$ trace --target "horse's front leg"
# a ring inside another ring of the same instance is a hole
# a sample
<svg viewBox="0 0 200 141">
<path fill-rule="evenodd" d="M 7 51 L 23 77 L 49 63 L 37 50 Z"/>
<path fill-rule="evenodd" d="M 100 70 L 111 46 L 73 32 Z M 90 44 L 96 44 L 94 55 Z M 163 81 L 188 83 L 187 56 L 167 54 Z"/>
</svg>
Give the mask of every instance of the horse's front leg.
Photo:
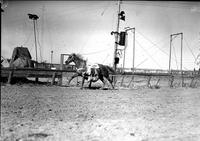
<svg viewBox="0 0 200 141">
<path fill-rule="evenodd" d="M 81 89 L 83 89 L 83 87 L 85 79 L 86 78 L 82 77 L 82 82 Z"/>
<path fill-rule="evenodd" d="M 92 81 L 89 81 L 89 88 L 91 88 Z"/>
<path fill-rule="evenodd" d="M 76 73 L 68 80 L 68 86 L 70 84 L 71 80 L 75 78 L 76 77 L 80 76 L 80 74 Z"/>
<path fill-rule="evenodd" d="M 106 81 L 105 81 L 104 77 L 100 79 L 103 83 L 103 85 L 102 89 L 104 89 Z M 105 78 L 108 80 L 112 87 L 113 90 L 114 88 L 114 87 L 112 83 L 112 80 L 108 77 Z"/>
</svg>

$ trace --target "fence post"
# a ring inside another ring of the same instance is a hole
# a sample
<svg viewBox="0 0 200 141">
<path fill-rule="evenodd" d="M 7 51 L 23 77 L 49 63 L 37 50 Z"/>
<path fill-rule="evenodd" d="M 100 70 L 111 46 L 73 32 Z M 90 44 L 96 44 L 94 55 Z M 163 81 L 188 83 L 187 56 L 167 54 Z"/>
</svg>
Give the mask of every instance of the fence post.
<svg viewBox="0 0 200 141">
<path fill-rule="evenodd" d="M 169 82 L 170 80 L 170 88 L 174 87 L 173 86 L 174 77 L 171 73 L 170 78 Z"/>
<path fill-rule="evenodd" d="M 159 87 L 159 84 L 158 86 L 160 79 L 160 77 L 157 81 L 156 85 L 154 86 Z"/>
<path fill-rule="evenodd" d="M 58 85 L 61 86 L 62 86 L 63 73 L 64 72 L 60 72 L 60 75 L 57 76 L 59 76 L 58 79 Z"/>
<path fill-rule="evenodd" d="M 113 75 L 113 80 L 114 84 L 113 84 L 115 88 L 117 82 L 116 75 Z"/>
<path fill-rule="evenodd" d="M 192 85 L 195 77 L 194 76 L 190 77 L 192 78 L 190 85 L 190 87 L 195 87 Z"/>
<path fill-rule="evenodd" d="M 55 81 L 56 72 L 54 72 L 52 76 L 51 86 L 52 85 L 53 85 Z"/>
<path fill-rule="evenodd" d="M 11 84 L 12 77 L 14 72 L 12 69 L 9 73 L 8 79 L 7 83 L 10 84 Z"/>
<path fill-rule="evenodd" d="M 147 87 L 151 88 L 151 83 L 150 85 L 151 77 L 152 76 L 148 76 L 147 85 Z"/>
<path fill-rule="evenodd" d="M 129 88 L 131 84 L 134 79 L 134 75 L 133 75 L 130 82 L 129 82 L 128 86 Z"/>
<path fill-rule="evenodd" d="M 124 75 L 122 75 L 122 78 L 120 86 L 122 86 L 124 81 Z"/>
</svg>

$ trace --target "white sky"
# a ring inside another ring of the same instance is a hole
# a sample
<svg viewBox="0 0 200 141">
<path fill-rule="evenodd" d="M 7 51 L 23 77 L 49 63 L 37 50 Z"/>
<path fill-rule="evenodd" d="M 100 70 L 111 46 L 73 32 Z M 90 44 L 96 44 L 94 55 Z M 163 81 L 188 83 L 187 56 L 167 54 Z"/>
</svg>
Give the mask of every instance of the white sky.
<svg viewBox="0 0 200 141">
<path fill-rule="evenodd" d="M 116 30 L 117 14 L 117 1 L 8 1 L 8 5 L 2 15 L 1 39 L 2 43 L 1 47 L 3 56 L 7 58 L 11 58 L 12 52 L 15 47 L 23 45 L 23 46 L 28 47 L 34 60 L 35 58 L 35 52 L 33 28 L 33 22 L 29 19 L 27 14 L 30 13 L 36 14 L 40 17 L 37 23 L 38 35 L 38 55 L 39 61 L 45 61 L 50 62 L 51 49 L 54 51 L 53 59 L 53 63 L 60 63 L 60 53 L 81 53 L 88 61 L 112 65 L 113 61 L 114 47 L 114 36 L 109 33 Z M 196 57 L 200 52 L 200 2 L 184 2 L 162 1 L 158 2 L 154 1 L 122 1 L 121 10 L 125 11 L 126 21 L 120 21 L 120 30 L 124 30 L 124 27 L 135 27 L 136 31 L 135 66 L 138 68 L 145 68 L 168 69 L 169 51 L 169 40 L 170 34 L 182 32 L 184 37 L 183 42 L 183 69 L 189 69 L 198 68 L 194 62 Z M 172 56 L 172 69 L 180 69 L 180 38 L 178 37 L 173 41 Z M 126 62 L 125 67 L 132 67 L 132 60 L 133 34 L 129 31 L 128 44 L 126 52 Z M 122 62 L 122 57 L 119 61 Z"/>
</svg>

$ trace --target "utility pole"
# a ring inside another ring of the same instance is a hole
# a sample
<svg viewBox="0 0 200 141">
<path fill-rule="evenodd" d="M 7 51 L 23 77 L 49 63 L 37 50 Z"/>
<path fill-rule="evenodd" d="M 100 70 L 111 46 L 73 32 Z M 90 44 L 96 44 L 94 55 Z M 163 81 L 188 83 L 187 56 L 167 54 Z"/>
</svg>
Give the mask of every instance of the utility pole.
<svg viewBox="0 0 200 141">
<path fill-rule="evenodd" d="M 181 37 L 181 61 L 180 59 L 181 63 L 180 61 L 181 65 L 180 63 L 181 67 L 181 72 L 182 84 L 182 88 L 184 86 L 184 82 L 183 73 L 182 67 L 183 53 L 183 33 L 180 33 Z"/>
<path fill-rule="evenodd" d="M 38 61 L 37 54 L 37 44 L 36 31 L 36 22 L 38 18 L 39 20 L 39 17 L 37 15 L 33 14 L 28 14 L 29 18 L 29 19 L 33 20 L 34 30 L 35 46 L 36 58 L 36 68 L 37 66 Z"/>
<path fill-rule="evenodd" d="M 170 35 L 170 45 L 169 58 L 169 73 L 171 73 L 171 53 L 172 41 L 172 35 Z"/>
<path fill-rule="evenodd" d="M 2 9 L 2 3 L 1 3 L 1 17 L 2 17 L 2 12 L 4 12 L 4 10 Z M 1 29 L 2 29 L 2 24 L 1 24 Z M 1 34 L 1 37 L 2 37 L 2 34 Z M 1 48 L 0 48 L 0 51 L 1 51 Z M 1 19 L 2 20 L 2 18 Z M 1 32 L 1 33 L 3 33 Z"/>
<path fill-rule="evenodd" d="M 126 56 L 125 58 L 126 54 L 126 49 L 128 45 L 128 34 L 126 30 L 125 31 L 125 35 L 126 33 L 125 37 L 126 35 L 125 42 L 124 54 L 123 57 L 124 55 L 123 62 L 123 70 L 124 72 L 125 64 L 125 60 Z"/>
<path fill-rule="evenodd" d="M 51 51 L 51 67 L 53 67 L 52 62 L 53 64 L 53 51 Z"/>
<path fill-rule="evenodd" d="M 118 1 L 118 5 L 117 20 L 117 24 L 115 38 L 114 53 L 113 67 L 116 72 L 116 68 L 117 64 L 116 65 L 115 60 L 117 56 L 116 57 L 118 47 L 118 43 L 117 45 L 118 41 L 119 33 L 118 35 L 119 31 L 120 17 L 119 13 L 120 14 L 121 5 L 119 4 L 121 4 L 121 0 Z"/>
<path fill-rule="evenodd" d="M 133 32 L 133 74 L 135 70 L 135 28 L 132 28 Z"/>
<path fill-rule="evenodd" d="M 34 14 L 28 14 L 29 18 L 29 19 L 33 20 L 34 27 L 34 31 L 35 43 L 35 47 L 36 57 L 36 61 L 35 68 L 38 68 L 38 64 L 37 53 L 37 42 L 36 38 L 37 40 L 36 35 L 36 23 L 37 19 L 38 19 L 40 18 L 36 15 Z M 36 77 L 35 80 L 37 83 L 39 78 L 37 77 Z"/>
</svg>

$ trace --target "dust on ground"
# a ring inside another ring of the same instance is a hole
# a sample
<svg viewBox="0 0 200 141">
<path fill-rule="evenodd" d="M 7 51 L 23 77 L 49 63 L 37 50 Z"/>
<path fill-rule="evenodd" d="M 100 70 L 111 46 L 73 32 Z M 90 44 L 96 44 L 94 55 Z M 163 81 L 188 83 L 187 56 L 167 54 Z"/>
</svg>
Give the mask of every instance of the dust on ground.
<svg viewBox="0 0 200 141">
<path fill-rule="evenodd" d="M 4 141 L 84 141 L 200 141 L 200 88 L 172 88 L 127 90 L 94 90 L 88 89 L 80 90 L 80 88 L 76 88 L 52 86 L 23 84 L 25 85 L 8 85 L 1 86 L 1 140 Z"/>
</svg>

